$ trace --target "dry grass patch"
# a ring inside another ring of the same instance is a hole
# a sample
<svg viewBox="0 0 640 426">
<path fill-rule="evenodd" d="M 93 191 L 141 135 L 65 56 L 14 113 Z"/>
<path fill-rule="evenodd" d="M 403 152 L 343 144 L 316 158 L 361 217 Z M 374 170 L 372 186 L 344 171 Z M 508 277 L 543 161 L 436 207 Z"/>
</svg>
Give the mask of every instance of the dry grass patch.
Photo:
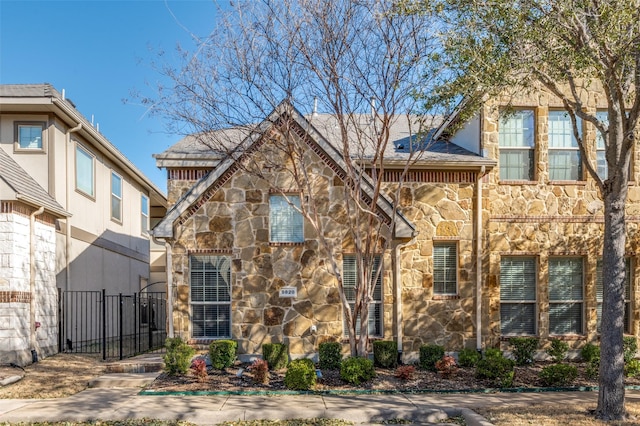
<svg viewBox="0 0 640 426">
<path fill-rule="evenodd" d="M 636 426 L 640 424 L 640 403 L 627 403 L 626 407 L 631 417 L 629 421 L 619 422 L 604 422 L 595 419 L 590 411 L 596 409 L 595 405 L 591 406 L 575 405 L 550 405 L 552 404 L 521 406 L 509 406 L 474 409 L 477 413 L 482 415 L 490 422 L 497 426 L 517 426 L 526 425 L 563 426 L 569 425 L 574 426 Z"/>
<path fill-rule="evenodd" d="M 25 367 L 24 377 L 20 381 L 0 388 L 0 399 L 62 398 L 75 394 L 87 388 L 89 381 L 105 373 L 105 365 L 98 356 L 66 354 L 61 353 L 43 359 L 39 362 Z"/>
</svg>

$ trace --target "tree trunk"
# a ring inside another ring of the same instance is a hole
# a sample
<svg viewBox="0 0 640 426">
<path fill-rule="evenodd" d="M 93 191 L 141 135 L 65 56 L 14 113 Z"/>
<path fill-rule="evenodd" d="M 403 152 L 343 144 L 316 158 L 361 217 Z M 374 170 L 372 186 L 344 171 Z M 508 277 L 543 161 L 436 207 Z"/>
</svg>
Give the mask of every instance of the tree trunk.
<svg viewBox="0 0 640 426">
<path fill-rule="evenodd" d="M 626 418 L 626 413 L 624 405 L 625 394 L 624 383 L 624 363 L 622 347 L 623 343 L 624 319 L 625 247 L 626 239 L 625 216 L 626 186 L 622 187 L 606 181 L 603 195 L 605 207 L 605 217 L 604 244 L 602 270 L 603 286 L 603 297 L 600 346 L 601 356 L 599 372 L 599 392 L 596 416 L 604 420 L 620 420 Z M 617 181 L 623 180 L 618 177 Z"/>
</svg>

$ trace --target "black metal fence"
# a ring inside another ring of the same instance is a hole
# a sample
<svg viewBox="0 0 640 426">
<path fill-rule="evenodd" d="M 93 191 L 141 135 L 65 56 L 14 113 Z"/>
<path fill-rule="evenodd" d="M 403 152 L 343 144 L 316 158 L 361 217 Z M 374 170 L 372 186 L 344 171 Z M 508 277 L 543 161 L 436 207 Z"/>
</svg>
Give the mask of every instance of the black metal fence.
<svg viewBox="0 0 640 426">
<path fill-rule="evenodd" d="M 59 352 L 102 354 L 103 359 L 117 358 L 121 359 L 151 350 L 163 348 L 166 337 L 166 296 L 164 292 L 145 292 L 131 294 L 107 295 L 104 289 L 100 291 L 66 291 L 59 294 L 60 317 L 59 332 Z"/>
</svg>

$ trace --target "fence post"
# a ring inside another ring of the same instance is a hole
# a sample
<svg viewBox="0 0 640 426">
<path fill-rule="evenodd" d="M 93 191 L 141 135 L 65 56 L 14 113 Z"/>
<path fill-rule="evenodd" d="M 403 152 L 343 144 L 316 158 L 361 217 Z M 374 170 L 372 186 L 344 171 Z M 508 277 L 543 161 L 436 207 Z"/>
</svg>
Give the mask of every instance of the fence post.
<svg viewBox="0 0 640 426">
<path fill-rule="evenodd" d="M 107 307 L 106 306 L 107 302 L 106 295 L 106 289 L 103 288 L 102 291 L 102 350 L 103 360 L 106 360 L 106 352 L 107 348 L 106 339 L 106 311 Z"/>
<path fill-rule="evenodd" d="M 139 294 L 134 292 L 133 297 L 133 318 L 134 324 L 133 328 L 134 332 L 134 353 L 140 353 L 139 340 L 139 332 L 140 332 L 138 324 L 138 317 L 139 303 L 141 303 L 141 299 L 137 296 Z"/>
<path fill-rule="evenodd" d="M 152 303 L 152 298 L 147 292 L 147 303 L 148 309 L 147 307 L 148 320 L 147 325 L 148 323 L 148 337 L 149 348 L 150 350 L 153 346 L 153 325 L 152 321 L 154 320 L 153 315 L 153 311 L 154 307 Z"/>
<path fill-rule="evenodd" d="M 122 360 L 123 358 L 123 298 L 122 293 L 119 293 L 119 306 L 118 310 L 119 322 L 119 359 Z"/>
</svg>

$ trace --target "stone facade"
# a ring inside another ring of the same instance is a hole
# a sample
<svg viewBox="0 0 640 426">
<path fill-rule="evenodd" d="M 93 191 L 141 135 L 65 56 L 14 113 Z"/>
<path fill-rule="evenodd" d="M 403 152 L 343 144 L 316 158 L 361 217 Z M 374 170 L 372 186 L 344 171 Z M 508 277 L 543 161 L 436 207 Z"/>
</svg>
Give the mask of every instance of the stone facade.
<svg viewBox="0 0 640 426">
<path fill-rule="evenodd" d="M 35 221 L 35 235 L 36 239 L 35 256 L 36 267 L 35 294 L 30 293 L 30 220 L 28 214 L 34 210 L 24 206 L 18 206 L 9 213 L 0 213 L 0 339 L 3 343 L 0 347 L 0 358 L 5 363 L 12 362 L 22 365 L 32 362 L 31 350 L 35 349 L 39 356 L 47 356 L 56 353 L 58 344 L 57 303 L 58 296 L 56 287 L 55 266 L 56 241 L 53 219 L 46 214 Z M 35 317 L 40 326 L 36 331 L 36 347 L 31 347 L 30 338 L 30 301 L 35 298 L 36 313 Z"/>
</svg>

